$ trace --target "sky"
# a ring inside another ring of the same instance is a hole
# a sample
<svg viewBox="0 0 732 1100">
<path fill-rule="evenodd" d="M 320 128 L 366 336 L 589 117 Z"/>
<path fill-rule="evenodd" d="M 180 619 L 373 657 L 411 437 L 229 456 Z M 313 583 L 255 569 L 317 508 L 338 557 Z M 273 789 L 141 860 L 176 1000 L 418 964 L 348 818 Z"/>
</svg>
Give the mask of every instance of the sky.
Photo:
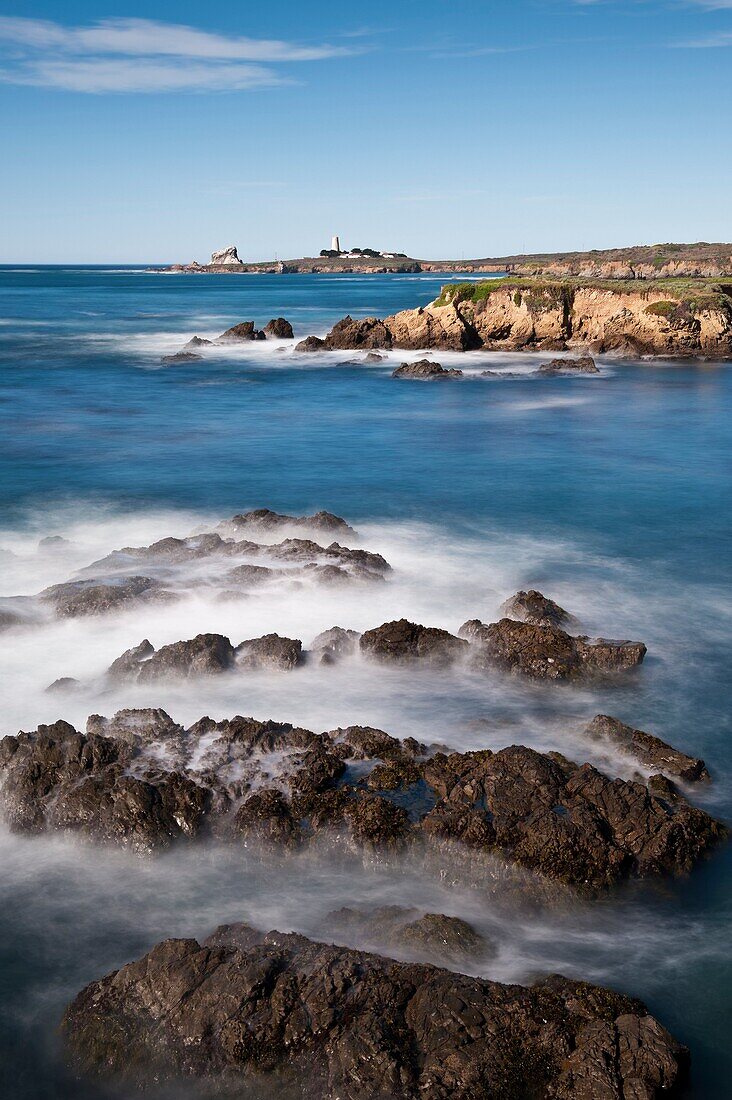
<svg viewBox="0 0 732 1100">
<path fill-rule="evenodd" d="M 194 0 L 0 2 L 0 263 L 153 263 L 206 261 L 212 250 L 234 243 L 245 261 L 315 255 L 338 233 L 343 245 L 399 251 L 421 258 L 467 258 L 680 241 L 732 241 L 732 0 L 276 0 Z"/>
</svg>

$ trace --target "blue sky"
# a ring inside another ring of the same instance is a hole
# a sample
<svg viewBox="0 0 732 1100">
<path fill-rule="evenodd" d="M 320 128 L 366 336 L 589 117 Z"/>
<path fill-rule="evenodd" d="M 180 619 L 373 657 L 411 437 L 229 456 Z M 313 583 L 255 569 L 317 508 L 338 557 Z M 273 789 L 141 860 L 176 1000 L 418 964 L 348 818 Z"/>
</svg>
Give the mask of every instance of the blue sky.
<svg viewBox="0 0 732 1100">
<path fill-rule="evenodd" d="M 524 251 L 563 250 L 666 241 L 732 241 L 732 0 L 363 0 L 359 4 L 326 0 L 225 0 L 128 3 L 74 1 L 3 4 L 0 0 L 0 140 L 2 152 L 0 262 L 149 262 L 205 260 L 213 249 L 234 242 L 247 260 L 315 254 L 337 232 L 345 244 L 400 250 L 419 257 L 474 257 Z"/>
</svg>

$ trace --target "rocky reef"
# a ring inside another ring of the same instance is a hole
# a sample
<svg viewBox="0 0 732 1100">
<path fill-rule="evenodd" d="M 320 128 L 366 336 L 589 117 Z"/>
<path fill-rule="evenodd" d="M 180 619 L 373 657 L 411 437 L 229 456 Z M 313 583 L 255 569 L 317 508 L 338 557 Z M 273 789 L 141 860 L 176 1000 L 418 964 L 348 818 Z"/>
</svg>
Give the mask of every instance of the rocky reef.
<svg viewBox="0 0 732 1100">
<path fill-rule="evenodd" d="M 235 1089 L 258 1079 L 265 1086 L 270 1075 L 301 1100 L 346 1097 L 353 1100 L 472 1100 L 479 1096 L 642 1100 L 671 1095 L 687 1074 L 688 1053 L 648 1012 L 640 1001 L 594 986 L 553 975 L 529 987 L 502 984 L 424 965 L 410 964 L 273 931 L 263 935 L 247 925 L 221 926 L 203 944 L 193 939 L 164 940 L 144 956 L 84 988 L 68 1008 L 62 1025 L 72 1063 L 83 1072 L 122 1079 L 135 1088 L 157 1081 L 197 1077 Z"/>
<path fill-rule="evenodd" d="M 640 284 L 618 280 L 556 280 L 508 277 L 479 283 L 446 284 L 440 297 L 425 307 L 402 311 L 382 320 L 373 317 L 356 320 L 348 316 L 337 323 L 321 343 L 325 349 L 544 350 L 561 351 L 572 347 L 585 351 L 631 355 L 732 357 L 732 288 L 726 284 L 700 280 L 669 279 Z M 584 356 L 578 360 L 555 360 L 542 370 L 546 375 L 564 372 L 595 373 L 594 364 Z"/>
</svg>

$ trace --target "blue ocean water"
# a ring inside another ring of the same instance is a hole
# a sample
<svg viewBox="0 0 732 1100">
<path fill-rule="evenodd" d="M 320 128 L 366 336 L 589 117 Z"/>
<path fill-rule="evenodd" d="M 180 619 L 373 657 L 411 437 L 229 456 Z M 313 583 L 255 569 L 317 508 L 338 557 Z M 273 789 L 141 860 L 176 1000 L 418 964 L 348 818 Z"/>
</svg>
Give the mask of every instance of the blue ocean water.
<svg viewBox="0 0 732 1100">
<path fill-rule="evenodd" d="M 732 729 L 729 669 L 732 484 L 732 370 L 722 363 L 600 362 L 600 377 L 532 377 L 541 356 L 501 354 L 438 357 L 467 369 L 459 383 L 396 383 L 389 374 L 402 355 L 368 367 L 346 352 L 296 356 L 291 347 L 254 344 L 208 353 L 201 362 L 165 365 L 159 361 L 195 333 L 212 337 L 238 321 L 288 317 L 298 337 L 323 333 L 343 314 L 381 316 L 431 300 L 444 280 L 437 276 L 175 276 L 136 268 L 0 268 L 0 547 L 60 532 L 73 515 L 101 525 L 161 512 L 225 516 L 258 505 L 299 514 L 323 507 L 380 530 L 414 530 L 413 568 L 423 559 L 425 592 L 435 583 L 434 545 L 442 547 L 441 568 L 470 568 L 469 585 L 499 590 L 499 576 L 578 600 L 609 633 L 622 630 L 649 642 L 649 657 L 641 677 L 609 698 L 592 698 L 590 715 L 601 708 L 705 757 L 715 782 L 698 796 L 712 813 L 732 817 Z M 0 1020 L 9 1051 L 8 1097 L 78 1096 L 49 1040 L 64 1004 L 80 986 L 174 931 L 195 934 L 230 916 L 238 901 L 229 866 L 203 862 L 182 886 L 174 867 L 164 890 L 127 862 L 115 872 L 125 887 L 123 901 L 101 871 L 106 862 L 39 840 L 5 839 L 3 906 L 0 918 Z M 643 897 L 606 902 L 567 925 L 548 923 L 527 932 L 511 959 L 525 951 L 528 970 L 561 969 L 640 995 L 666 1026 L 693 1050 L 693 1097 L 725 1097 L 730 1076 L 729 851 L 721 851 L 687 880 Z M 4 686 L 12 717 L 34 726 L 48 704 L 7 665 Z M 491 718 L 490 707 L 443 688 L 435 713 L 444 727 L 452 716 Z M 532 695 L 529 703 L 511 698 L 513 719 L 574 709 L 566 698 Z M 403 701 L 405 725 L 431 711 L 415 694 Z M 302 882 L 278 886 L 301 900 Z M 480 377 L 489 368 L 507 377 Z"/>
</svg>

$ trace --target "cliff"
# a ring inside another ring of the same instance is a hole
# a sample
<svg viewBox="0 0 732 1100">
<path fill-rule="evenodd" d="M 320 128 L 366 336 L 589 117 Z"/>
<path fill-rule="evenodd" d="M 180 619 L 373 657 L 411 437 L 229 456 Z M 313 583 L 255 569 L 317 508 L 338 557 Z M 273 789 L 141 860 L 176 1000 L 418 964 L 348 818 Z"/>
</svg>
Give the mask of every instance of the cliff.
<svg viewBox="0 0 732 1100">
<path fill-rule="evenodd" d="M 438 299 L 424 307 L 402 311 L 383 320 L 343 318 L 324 339 L 327 347 L 341 349 L 374 348 L 473 350 L 562 350 L 573 348 L 632 355 L 732 357 L 732 286 L 704 280 L 662 280 L 641 284 L 618 280 L 552 280 L 541 278 L 504 278 L 475 283 L 447 284 Z"/>
</svg>

